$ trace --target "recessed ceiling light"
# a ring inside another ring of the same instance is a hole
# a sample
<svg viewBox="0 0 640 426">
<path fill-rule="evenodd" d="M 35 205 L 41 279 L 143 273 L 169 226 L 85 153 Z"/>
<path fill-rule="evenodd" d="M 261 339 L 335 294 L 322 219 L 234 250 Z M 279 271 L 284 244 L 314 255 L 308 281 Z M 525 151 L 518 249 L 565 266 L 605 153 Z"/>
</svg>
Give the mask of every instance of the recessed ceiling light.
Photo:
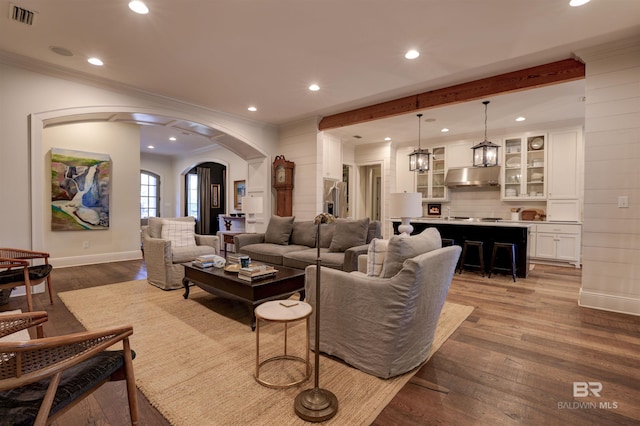
<svg viewBox="0 0 640 426">
<path fill-rule="evenodd" d="M 385 137 L 384 140 L 387 141 L 391 141 L 391 138 L 389 137 Z"/>
<path fill-rule="evenodd" d="M 449 132 L 451 130 L 448 128 L 442 128 L 441 131 L 443 133 Z"/>
<path fill-rule="evenodd" d="M 254 112 L 257 111 L 257 108 L 253 106 L 249 106 L 251 107 L 248 107 L 248 111 Z"/>
<path fill-rule="evenodd" d="M 98 58 L 94 57 L 92 57 L 88 59 L 88 62 L 93 65 L 98 66 L 103 66 L 103 61 Z"/>
<path fill-rule="evenodd" d="M 578 7 L 583 5 L 589 2 L 591 0 L 570 0 L 569 5 L 573 7 Z"/>
<path fill-rule="evenodd" d="M 314 83 L 309 86 L 309 90 L 312 91 L 319 91 L 320 89 L 319 85 Z"/>
<path fill-rule="evenodd" d="M 152 145 L 148 145 L 147 148 L 150 149 L 155 149 L 155 146 Z"/>
<path fill-rule="evenodd" d="M 70 57 L 73 56 L 73 53 L 67 49 L 62 47 L 56 46 L 52 46 L 51 45 L 50 50 L 59 55 L 64 56 Z"/>
<path fill-rule="evenodd" d="M 514 120 L 517 122 L 521 122 L 526 120 L 526 118 L 521 116 L 519 117 L 518 117 Z"/>
<path fill-rule="evenodd" d="M 416 50 L 413 49 L 408 51 L 405 54 L 405 58 L 408 59 L 416 59 L 421 54 Z"/>
<path fill-rule="evenodd" d="M 168 140 L 172 141 L 176 141 L 177 139 L 176 137 L 172 136 L 168 138 L 170 139 Z"/>
<path fill-rule="evenodd" d="M 149 10 L 147 6 L 141 1 L 137 0 L 136 0 L 129 2 L 128 7 L 134 12 L 140 14 L 148 14 Z"/>
</svg>

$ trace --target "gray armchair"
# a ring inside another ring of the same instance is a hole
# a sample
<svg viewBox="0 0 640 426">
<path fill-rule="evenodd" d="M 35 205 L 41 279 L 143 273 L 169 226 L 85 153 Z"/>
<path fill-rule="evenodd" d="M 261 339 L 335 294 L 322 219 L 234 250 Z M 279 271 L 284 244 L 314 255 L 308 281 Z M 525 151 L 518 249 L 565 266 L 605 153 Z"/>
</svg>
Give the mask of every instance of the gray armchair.
<svg viewBox="0 0 640 426">
<path fill-rule="evenodd" d="M 383 378 L 387 378 L 402 374 L 419 366 L 426 360 L 431 348 L 437 323 L 462 249 L 458 245 L 435 249 L 405 260 L 399 272 L 389 278 L 372 277 L 360 272 L 347 272 L 323 267 L 321 271 L 320 351 L 334 356 L 367 373 Z M 306 296 L 309 303 L 315 306 L 316 266 L 308 266 L 306 270 Z M 311 321 L 311 341 L 315 342 L 315 321 Z M 367 263 L 360 261 L 360 266 Z"/>
<path fill-rule="evenodd" d="M 212 235 L 198 235 L 193 233 L 192 226 L 196 222 L 194 217 L 180 217 L 178 218 L 149 218 L 149 225 L 142 227 L 142 242 L 143 254 L 147 270 L 147 279 L 149 283 L 165 290 L 182 288 L 182 279 L 184 275 L 184 267 L 182 263 L 190 262 L 202 255 L 219 254 L 219 237 Z M 171 235 L 175 239 L 162 238 L 164 224 L 166 227 L 166 221 L 184 223 L 183 232 L 175 232 Z M 177 242 L 176 235 L 180 237 Z"/>
</svg>

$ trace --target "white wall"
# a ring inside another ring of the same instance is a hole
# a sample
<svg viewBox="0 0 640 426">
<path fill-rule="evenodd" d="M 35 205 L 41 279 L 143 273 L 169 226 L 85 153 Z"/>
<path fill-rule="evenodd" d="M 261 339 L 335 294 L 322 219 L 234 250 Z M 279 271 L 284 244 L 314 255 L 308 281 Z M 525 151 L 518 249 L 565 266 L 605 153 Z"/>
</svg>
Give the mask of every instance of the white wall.
<svg viewBox="0 0 640 426">
<path fill-rule="evenodd" d="M 172 157 L 144 152 L 140 154 L 140 169 L 157 174 L 160 178 L 160 216 L 165 217 L 170 217 L 175 216 L 176 205 L 175 204 L 175 196 L 176 190 L 173 177 L 173 164 Z"/>
<path fill-rule="evenodd" d="M 312 220 L 322 209 L 322 157 L 321 153 L 322 140 L 318 130 L 318 118 L 312 118 L 281 126 L 280 135 L 279 154 L 284 155 L 286 159 L 295 163 L 294 176 L 293 205 L 293 214 L 297 220 Z M 275 200 L 272 207 L 275 209 Z M 275 196 L 271 195 L 273 200 Z"/>
<path fill-rule="evenodd" d="M 208 110 L 168 99 L 131 91 L 120 86 L 79 80 L 72 81 L 54 69 L 37 68 L 33 65 L 20 65 L 0 63 L 0 130 L 0 181 L 4 182 L 0 189 L 0 246 L 31 248 L 38 250 L 50 245 L 45 239 L 45 231 L 43 221 L 39 219 L 48 205 L 43 204 L 47 188 L 38 184 L 44 180 L 45 173 L 41 166 L 41 159 L 45 153 L 43 138 L 43 122 L 49 119 L 94 111 L 137 111 L 185 119 L 207 125 L 227 133 L 265 157 L 275 156 L 278 143 L 278 131 L 276 127 L 244 119 L 220 112 Z M 119 241 L 112 241 L 109 247 L 103 247 L 102 258 L 97 254 L 93 258 L 96 262 L 118 260 L 122 258 L 110 255 L 122 250 Z M 139 142 L 131 152 L 137 152 L 133 158 L 139 161 Z M 114 168 L 122 167 L 123 163 L 113 163 Z M 125 248 L 121 253 L 130 254 Z M 137 162 L 136 174 L 140 168 Z M 138 201 L 134 206 L 138 211 Z M 65 258 L 65 263 L 72 260 Z"/>
<path fill-rule="evenodd" d="M 77 124 L 56 126 L 43 130 L 43 150 L 44 154 L 41 158 L 41 167 L 45 170 L 43 182 L 33 183 L 51 189 L 51 148 L 58 148 L 104 154 L 108 154 L 111 159 L 109 214 L 110 223 L 108 230 L 51 231 L 51 191 L 43 191 L 42 204 L 50 207 L 43 210 L 39 218 L 42 222 L 44 233 L 44 248 L 59 265 L 70 264 L 90 264 L 105 254 L 126 253 L 127 258 L 140 258 L 139 179 L 140 162 L 139 157 L 139 126 L 130 124 L 112 123 L 81 123 Z M 83 247 L 86 242 L 89 246 Z"/>
<path fill-rule="evenodd" d="M 583 239 L 583 277 L 578 304 L 583 306 L 640 315 L 640 194 L 640 169 L 638 165 L 640 158 L 640 39 L 636 38 L 590 49 L 578 54 L 586 62 L 585 176 L 585 193 Z M 629 208 L 617 208 L 618 196 L 629 196 Z"/>
</svg>

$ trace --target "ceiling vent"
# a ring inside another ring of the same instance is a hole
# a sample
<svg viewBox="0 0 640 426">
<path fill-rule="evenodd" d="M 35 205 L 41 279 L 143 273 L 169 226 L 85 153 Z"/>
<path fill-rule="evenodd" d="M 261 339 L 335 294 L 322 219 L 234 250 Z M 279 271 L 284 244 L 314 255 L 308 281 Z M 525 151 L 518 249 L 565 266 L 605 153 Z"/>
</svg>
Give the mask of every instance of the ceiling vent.
<svg viewBox="0 0 640 426">
<path fill-rule="evenodd" d="M 33 25 L 37 14 L 37 12 L 29 10 L 14 4 L 10 4 L 9 16 L 11 20 L 28 25 Z"/>
</svg>

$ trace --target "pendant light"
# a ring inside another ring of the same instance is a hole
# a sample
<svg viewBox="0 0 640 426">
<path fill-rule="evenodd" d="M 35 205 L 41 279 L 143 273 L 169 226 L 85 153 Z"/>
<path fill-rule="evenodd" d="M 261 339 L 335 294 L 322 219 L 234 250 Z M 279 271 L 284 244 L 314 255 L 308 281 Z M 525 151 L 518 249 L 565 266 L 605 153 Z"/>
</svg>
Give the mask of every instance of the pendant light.
<svg viewBox="0 0 640 426">
<path fill-rule="evenodd" d="M 431 155 L 427 149 L 421 149 L 421 138 L 420 133 L 421 121 L 421 117 L 424 115 L 420 113 L 421 114 L 417 114 L 419 126 L 418 127 L 418 135 L 419 147 L 409 155 L 410 163 L 410 171 L 420 172 L 424 172 L 429 170 L 429 160 Z"/>
<path fill-rule="evenodd" d="M 485 107 L 484 140 L 471 148 L 473 151 L 473 167 L 490 167 L 498 165 L 498 151 L 499 145 L 493 143 L 487 140 L 487 107 L 490 101 L 482 101 Z"/>
</svg>

